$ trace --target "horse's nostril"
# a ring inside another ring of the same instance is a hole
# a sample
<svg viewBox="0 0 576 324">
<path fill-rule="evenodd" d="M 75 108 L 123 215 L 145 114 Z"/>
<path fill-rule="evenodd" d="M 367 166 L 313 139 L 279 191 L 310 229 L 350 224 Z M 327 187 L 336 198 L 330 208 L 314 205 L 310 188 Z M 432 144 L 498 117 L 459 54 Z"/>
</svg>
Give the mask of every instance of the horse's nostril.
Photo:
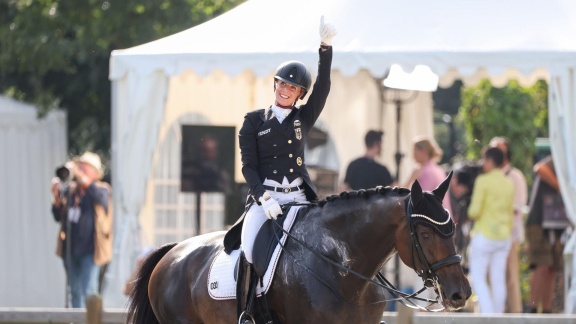
<svg viewBox="0 0 576 324">
<path fill-rule="evenodd" d="M 457 292 L 453 294 L 452 293 L 451 300 L 454 301 L 460 301 L 464 299 L 462 294 L 461 292 Z"/>
</svg>

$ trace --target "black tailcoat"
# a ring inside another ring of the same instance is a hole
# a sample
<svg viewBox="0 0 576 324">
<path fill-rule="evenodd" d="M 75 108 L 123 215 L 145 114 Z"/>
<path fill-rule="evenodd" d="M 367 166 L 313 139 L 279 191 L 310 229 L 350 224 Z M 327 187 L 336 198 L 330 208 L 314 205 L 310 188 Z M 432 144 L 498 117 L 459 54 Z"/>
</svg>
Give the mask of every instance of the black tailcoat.
<svg viewBox="0 0 576 324">
<path fill-rule="evenodd" d="M 319 52 L 319 57 L 318 75 L 306 104 L 293 108 L 290 114 L 280 123 L 270 109 L 259 109 L 246 114 L 239 136 L 242 165 L 242 172 L 250 188 L 246 210 L 264 194 L 263 181 L 267 178 L 282 183 L 284 176 L 291 182 L 298 177 L 302 177 L 307 200 L 314 201 L 318 199 L 316 192 L 305 165 L 304 148 L 309 133 L 324 107 L 330 88 L 330 75 L 332 56 L 332 47 L 323 47 Z M 241 229 L 245 212 L 225 236 L 224 243 L 227 253 L 239 247 Z"/>
</svg>

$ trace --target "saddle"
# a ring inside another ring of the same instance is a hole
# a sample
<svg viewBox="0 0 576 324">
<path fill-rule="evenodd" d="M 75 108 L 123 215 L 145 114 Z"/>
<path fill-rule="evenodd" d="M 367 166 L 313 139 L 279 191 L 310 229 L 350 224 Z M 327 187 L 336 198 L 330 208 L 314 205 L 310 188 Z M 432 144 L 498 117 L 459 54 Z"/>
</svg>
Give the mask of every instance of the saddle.
<svg viewBox="0 0 576 324">
<path fill-rule="evenodd" d="M 286 215 L 291 206 L 282 206 L 283 214 L 276 220 L 266 220 L 261 226 L 255 239 L 253 253 L 253 268 L 257 275 L 261 278 L 263 277 L 267 269 L 275 249 L 279 242 L 283 234 L 283 226 L 286 219 L 283 215 Z M 274 224 L 275 221 L 278 224 Z M 295 220 L 297 220 L 297 215 Z"/>
<path fill-rule="evenodd" d="M 253 263 L 251 266 L 245 259 L 242 252 L 236 265 L 235 274 L 237 285 L 236 295 L 237 297 L 237 308 L 239 323 L 254 323 L 279 324 L 278 319 L 269 309 L 265 294 L 263 292 L 260 297 L 256 297 L 257 285 L 262 285 L 263 279 L 271 260 L 275 250 L 283 235 L 283 228 L 287 213 L 292 205 L 286 205 L 282 207 L 283 214 L 279 216 L 277 220 L 266 220 L 261 227 L 255 239 L 253 254 Z M 295 223 L 300 212 L 295 217 Z"/>
</svg>

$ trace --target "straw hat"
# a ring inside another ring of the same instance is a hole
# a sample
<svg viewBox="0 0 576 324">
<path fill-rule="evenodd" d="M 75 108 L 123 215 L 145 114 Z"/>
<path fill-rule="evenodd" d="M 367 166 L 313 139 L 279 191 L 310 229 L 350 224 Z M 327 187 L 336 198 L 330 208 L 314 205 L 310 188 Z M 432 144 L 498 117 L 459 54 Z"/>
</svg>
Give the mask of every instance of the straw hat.
<svg viewBox="0 0 576 324">
<path fill-rule="evenodd" d="M 102 165 L 100 157 L 96 154 L 91 152 L 86 152 L 81 155 L 81 156 L 74 158 L 74 162 L 82 162 L 90 165 L 97 170 L 100 179 L 102 178 L 104 174 Z"/>
</svg>

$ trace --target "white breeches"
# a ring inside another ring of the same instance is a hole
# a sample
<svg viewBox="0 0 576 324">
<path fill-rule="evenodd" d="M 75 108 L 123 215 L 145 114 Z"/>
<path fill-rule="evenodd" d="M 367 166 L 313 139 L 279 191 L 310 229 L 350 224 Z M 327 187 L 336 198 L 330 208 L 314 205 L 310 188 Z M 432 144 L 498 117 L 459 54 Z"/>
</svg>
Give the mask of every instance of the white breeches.
<svg viewBox="0 0 576 324">
<path fill-rule="evenodd" d="M 252 256 L 254 241 L 261 226 L 267 219 L 263 207 L 255 203 L 254 203 L 247 212 L 242 226 L 241 241 L 242 243 L 241 247 L 249 264 L 253 262 L 253 258 Z M 271 196 L 281 205 L 291 202 L 307 202 L 303 188 L 302 190 L 288 193 L 277 192 L 268 190 Z M 303 184 L 302 178 L 296 178 L 293 182 L 288 184 L 285 177 L 282 184 L 272 180 L 267 179 L 264 181 L 264 185 L 279 187 L 290 187 L 299 186 Z"/>
<path fill-rule="evenodd" d="M 471 240 L 469 250 L 469 254 L 470 274 L 472 278 L 472 287 L 477 295 L 480 309 L 480 313 L 493 313 L 500 314 L 504 312 L 506 297 L 506 269 L 507 259 L 511 244 L 511 240 L 493 240 L 485 238 L 481 233 L 477 233 Z M 487 280 L 489 276 L 490 285 Z"/>
</svg>

